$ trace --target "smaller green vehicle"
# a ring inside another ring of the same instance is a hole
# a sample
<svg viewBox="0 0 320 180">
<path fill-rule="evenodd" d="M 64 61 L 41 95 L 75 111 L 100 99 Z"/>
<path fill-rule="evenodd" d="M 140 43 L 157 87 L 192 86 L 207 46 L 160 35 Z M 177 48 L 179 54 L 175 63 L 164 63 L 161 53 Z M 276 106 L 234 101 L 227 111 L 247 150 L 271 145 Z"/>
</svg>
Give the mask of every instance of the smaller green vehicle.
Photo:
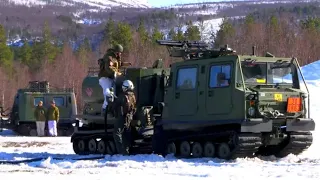
<svg viewBox="0 0 320 180">
<path fill-rule="evenodd" d="M 5 128 L 12 129 L 17 133 L 21 135 L 28 136 L 35 136 L 37 135 L 35 119 L 34 115 L 34 111 L 39 102 L 39 101 L 43 101 L 43 106 L 47 108 L 50 106 L 50 101 L 53 100 L 55 101 L 56 105 L 59 109 L 60 114 L 60 118 L 57 127 L 59 136 L 68 136 L 72 135 L 74 129 L 72 125 L 75 122 L 72 118 L 73 115 L 77 114 L 77 108 L 75 94 L 71 88 L 67 89 L 61 89 L 49 87 L 49 82 L 45 81 L 40 82 L 38 81 L 29 81 L 29 87 L 22 89 L 18 89 L 11 111 L 9 118 L 4 125 Z M 47 134 L 47 122 L 46 124 L 45 130 Z"/>
</svg>

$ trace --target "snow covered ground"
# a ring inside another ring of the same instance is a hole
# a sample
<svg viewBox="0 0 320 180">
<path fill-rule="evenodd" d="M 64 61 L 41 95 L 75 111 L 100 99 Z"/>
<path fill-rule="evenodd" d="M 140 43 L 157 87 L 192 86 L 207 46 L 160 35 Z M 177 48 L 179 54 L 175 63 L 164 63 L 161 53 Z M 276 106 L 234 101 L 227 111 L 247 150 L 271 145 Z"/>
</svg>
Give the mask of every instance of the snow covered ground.
<svg viewBox="0 0 320 180">
<path fill-rule="evenodd" d="M 272 157 L 266 157 L 262 159 L 256 158 L 245 159 L 241 158 L 231 161 L 204 158 L 200 159 L 177 159 L 171 156 L 163 157 L 156 155 L 139 155 L 126 157 L 120 156 L 106 156 L 98 160 L 69 160 L 82 157 L 73 153 L 72 146 L 68 137 L 59 137 L 53 138 L 45 137 L 41 138 L 35 137 L 20 137 L 16 136 L 7 130 L 0 134 L 0 161 L 5 160 L 17 160 L 33 158 L 48 157 L 43 160 L 34 162 L 11 165 L 6 164 L 0 165 L 0 178 L 19 178 L 46 179 L 48 180 L 55 179 L 88 178 L 91 180 L 96 179 L 121 178 L 158 179 L 181 179 L 185 180 L 192 179 L 217 179 L 221 180 L 230 179 L 257 179 L 261 180 L 280 179 L 288 180 L 297 179 L 301 180 L 306 179 L 320 179 L 320 153 L 317 152 L 320 145 L 319 128 L 320 126 L 318 122 L 314 134 L 314 143 L 309 150 L 298 156 L 290 155 L 285 158 L 279 159 Z M 320 102 L 318 101 L 320 88 L 320 75 L 318 75 L 320 68 L 320 61 L 304 66 L 303 70 L 309 85 L 309 89 L 311 93 L 311 116 L 317 121 L 320 116 Z M 61 158 L 63 159 L 57 160 L 51 158 Z"/>
</svg>

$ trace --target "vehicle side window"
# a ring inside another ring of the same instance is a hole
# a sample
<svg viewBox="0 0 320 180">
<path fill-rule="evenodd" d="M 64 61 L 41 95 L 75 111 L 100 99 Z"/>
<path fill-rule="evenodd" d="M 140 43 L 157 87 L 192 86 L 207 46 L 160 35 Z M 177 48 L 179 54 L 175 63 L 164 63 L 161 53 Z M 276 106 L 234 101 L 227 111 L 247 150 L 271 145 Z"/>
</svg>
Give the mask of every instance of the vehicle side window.
<svg viewBox="0 0 320 180">
<path fill-rule="evenodd" d="M 210 70 L 209 87 L 211 88 L 224 87 L 228 87 L 229 85 L 231 73 L 231 65 L 215 65 L 211 66 Z M 224 74 L 225 77 L 223 78 L 226 80 L 218 80 L 220 79 L 222 74 Z"/>
<path fill-rule="evenodd" d="M 196 88 L 197 68 L 195 67 L 191 67 L 193 68 L 182 68 L 178 70 L 177 75 L 176 89 L 185 90 L 189 90 L 194 89 Z"/>
<path fill-rule="evenodd" d="M 42 101 L 44 104 L 44 97 L 34 97 L 34 104 L 33 102 L 34 106 L 37 106 L 40 101 Z"/>
<path fill-rule="evenodd" d="M 65 105 L 64 100 L 64 98 L 62 97 L 54 97 L 53 99 L 55 102 L 56 106 L 64 106 Z"/>
</svg>

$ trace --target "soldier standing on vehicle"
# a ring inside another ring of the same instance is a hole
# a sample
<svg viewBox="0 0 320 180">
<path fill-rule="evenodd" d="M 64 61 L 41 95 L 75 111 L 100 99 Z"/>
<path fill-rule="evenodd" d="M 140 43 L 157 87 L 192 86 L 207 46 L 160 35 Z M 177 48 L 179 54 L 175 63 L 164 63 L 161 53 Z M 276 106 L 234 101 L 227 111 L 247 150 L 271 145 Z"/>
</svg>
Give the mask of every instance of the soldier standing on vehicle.
<svg viewBox="0 0 320 180">
<path fill-rule="evenodd" d="M 47 113 L 48 119 L 47 117 L 48 121 L 48 127 L 50 136 L 55 136 L 59 135 L 57 133 L 57 124 L 59 120 L 59 110 L 57 106 L 55 105 L 55 101 L 53 100 L 51 101 L 51 105 L 48 109 Z"/>
<path fill-rule="evenodd" d="M 37 134 L 39 136 L 44 136 L 45 134 L 44 129 L 45 131 L 46 115 L 46 110 L 44 106 L 43 108 L 43 102 L 41 101 L 40 100 L 34 112 L 34 116 L 36 120 Z"/>
<path fill-rule="evenodd" d="M 133 91 L 134 87 L 133 83 L 129 80 L 125 80 L 122 85 L 122 89 L 123 91 L 116 100 L 115 104 L 116 110 L 116 115 L 117 119 L 114 126 L 114 137 L 115 143 L 117 150 L 118 153 L 124 155 L 129 155 L 130 140 L 131 134 L 130 136 L 131 124 L 134 115 L 136 111 L 136 98 Z"/>
<path fill-rule="evenodd" d="M 100 68 L 99 75 L 98 73 L 99 79 L 99 83 L 103 90 L 104 100 L 103 106 L 102 107 L 103 111 L 102 114 L 104 115 L 108 105 L 107 99 L 110 95 L 110 89 L 113 85 L 115 78 L 122 74 L 119 72 L 119 68 L 121 65 L 121 54 L 123 51 L 123 47 L 119 44 L 110 49 L 109 48 L 103 58 L 98 61 Z"/>
</svg>

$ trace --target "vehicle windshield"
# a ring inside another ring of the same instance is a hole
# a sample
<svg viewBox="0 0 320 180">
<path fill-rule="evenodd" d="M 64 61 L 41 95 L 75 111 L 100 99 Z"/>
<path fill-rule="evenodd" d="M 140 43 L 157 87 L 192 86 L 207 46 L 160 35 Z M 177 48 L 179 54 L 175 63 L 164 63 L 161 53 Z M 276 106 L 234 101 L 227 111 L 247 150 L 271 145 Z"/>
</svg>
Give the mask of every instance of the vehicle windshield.
<svg viewBox="0 0 320 180">
<path fill-rule="evenodd" d="M 291 63 L 287 62 L 278 63 L 272 62 L 242 62 L 241 66 L 245 83 L 248 84 L 277 84 L 275 83 L 284 84 L 291 84 L 293 83 L 292 79 L 292 68 Z"/>
</svg>

